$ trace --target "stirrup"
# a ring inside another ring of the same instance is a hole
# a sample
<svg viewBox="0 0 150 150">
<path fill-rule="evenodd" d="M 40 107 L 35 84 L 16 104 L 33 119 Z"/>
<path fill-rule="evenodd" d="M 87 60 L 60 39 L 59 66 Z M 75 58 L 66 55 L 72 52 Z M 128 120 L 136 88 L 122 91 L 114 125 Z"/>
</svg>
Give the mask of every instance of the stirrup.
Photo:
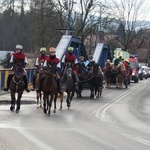
<svg viewBox="0 0 150 150">
<path fill-rule="evenodd" d="M 9 88 L 5 87 L 4 89 L 3 87 L 3 91 L 8 91 Z"/>
</svg>

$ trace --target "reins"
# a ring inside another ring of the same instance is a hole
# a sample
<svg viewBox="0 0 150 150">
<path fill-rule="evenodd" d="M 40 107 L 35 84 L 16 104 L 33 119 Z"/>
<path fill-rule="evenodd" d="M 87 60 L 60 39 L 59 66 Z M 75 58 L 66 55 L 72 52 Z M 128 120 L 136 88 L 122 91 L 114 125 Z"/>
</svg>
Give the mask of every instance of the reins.
<svg viewBox="0 0 150 150">
<path fill-rule="evenodd" d="M 16 90 L 18 90 L 18 86 L 22 80 L 21 78 L 18 82 L 15 80 L 15 76 L 12 78 L 13 80 L 16 85 Z"/>
</svg>

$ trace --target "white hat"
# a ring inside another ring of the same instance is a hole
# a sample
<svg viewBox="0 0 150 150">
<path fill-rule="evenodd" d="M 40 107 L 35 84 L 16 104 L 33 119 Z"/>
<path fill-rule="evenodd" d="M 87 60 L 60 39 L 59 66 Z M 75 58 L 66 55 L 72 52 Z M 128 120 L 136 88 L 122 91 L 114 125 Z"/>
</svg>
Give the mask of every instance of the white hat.
<svg viewBox="0 0 150 150">
<path fill-rule="evenodd" d="M 22 51 L 23 47 L 22 45 L 21 45 L 16 45 L 16 49 L 21 49 Z"/>
</svg>

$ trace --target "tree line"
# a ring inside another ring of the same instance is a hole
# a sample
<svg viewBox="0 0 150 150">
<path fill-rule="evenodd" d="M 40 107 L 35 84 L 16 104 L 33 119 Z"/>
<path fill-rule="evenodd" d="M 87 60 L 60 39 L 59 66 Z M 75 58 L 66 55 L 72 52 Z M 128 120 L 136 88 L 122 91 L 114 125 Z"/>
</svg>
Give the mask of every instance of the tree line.
<svg viewBox="0 0 150 150">
<path fill-rule="evenodd" d="M 124 49 L 128 49 L 130 47 L 131 39 L 138 37 L 139 33 L 143 30 L 144 26 L 143 22 L 138 22 L 138 11 L 140 11 L 143 3 L 139 0 L 133 0 L 134 8 L 130 0 L 128 0 L 123 3 L 124 0 L 120 0 L 120 3 L 118 3 L 113 0 L 113 2 L 109 4 L 107 3 L 102 3 L 97 0 L 80 0 L 78 4 L 73 0 L 72 0 L 69 6 L 68 1 L 64 0 L 63 1 L 59 0 L 3 0 L 0 9 L 0 50 L 13 50 L 16 44 L 22 44 L 25 52 L 34 52 L 43 46 L 48 47 L 54 46 L 55 47 L 58 43 L 61 37 L 65 32 L 68 28 L 68 14 L 70 14 L 69 20 L 70 28 L 70 34 L 82 37 L 83 42 L 87 37 L 96 38 L 90 35 L 95 35 L 98 43 L 99 33 L 103 32 L 108 35 L 115 35 L 120 44 Z M 116 43 L 112 40 L 109 41 L 110 46 L 115 47 Z"/>
</svg>

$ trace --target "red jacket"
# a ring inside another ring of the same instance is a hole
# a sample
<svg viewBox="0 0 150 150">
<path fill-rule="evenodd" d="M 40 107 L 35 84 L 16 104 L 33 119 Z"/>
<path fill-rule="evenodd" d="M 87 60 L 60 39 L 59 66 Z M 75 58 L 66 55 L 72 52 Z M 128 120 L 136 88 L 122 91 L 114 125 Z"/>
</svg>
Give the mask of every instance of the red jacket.
<svg viewBox="0 0 150 150">
<path fill-rule="evenodd" d="M 65 63 L 71 62 L 69 63 L 74 64 L 76 59 L 77 59 L 76 55 L 72 54 L 73 55 L 66 54 L 65 57 Z"/>
<path fill-rule="evenodd" d="M 45 57 L 39 56 L 38 57 L 39 61 L 42 62 L 43 62 L 48 59 L 48 56 L 43 56 Z"/>
<path fill-rule="evenodd" d="M 19 54 L 15 53 L 11 54 L 13 55 L 13 62 L 16 64 L 20 64 L 18 63 L 24 64 L 24 62 L 26 55 L 23 53 Z"/>
<path fill-rule="evenodd" d="M 56 65 L 61 61 L 57 58 L 51 59 L 49 56 L 46 60 L 48 64 L 54 64 Z"/>
</svg>

